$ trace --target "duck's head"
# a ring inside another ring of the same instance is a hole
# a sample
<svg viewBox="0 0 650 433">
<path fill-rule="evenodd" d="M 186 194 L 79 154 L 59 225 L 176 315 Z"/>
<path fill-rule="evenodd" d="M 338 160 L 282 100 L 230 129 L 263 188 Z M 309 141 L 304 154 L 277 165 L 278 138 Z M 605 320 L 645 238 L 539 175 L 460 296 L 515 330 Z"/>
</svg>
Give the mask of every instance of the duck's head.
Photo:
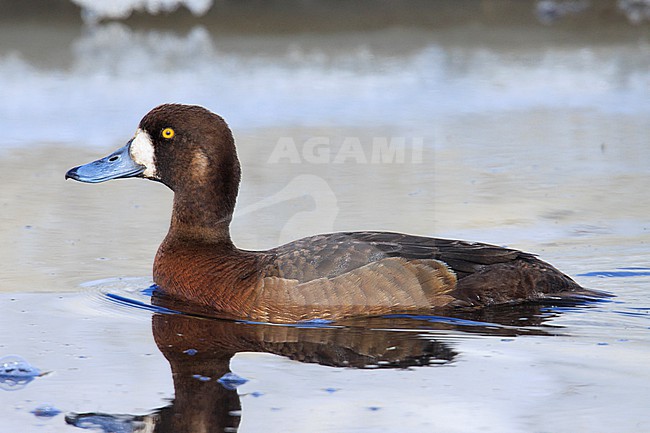
<svg viewBox="0 0 650 433">
<path fill-rule="evenodd" d="M 66 178 L 89 183 L 97 183 L 119 178 L 140 177 L 161 182 L 176 192 L 192 190 L 207 183 L 219 185 L 227 194 L 236 196 L 240 177 L 240 170 L 232 134 L 224 119 L 201 106 L 174 104 L 165 104 L 152 109 L 141 121 L 133 138 L 122 147 L 111 154 L 96 161 L 73 168 L 66 173 Z"/>
<path fill-rule="evenodd" d="M 141 121 L 134 136 L 126 145 L 104 158 L 69 170 L 65 177 L 83 182 L 96 183 L 119 178 L 140 177 L 161 182 L 174 191 L 174 208 L 172 216 L 172 227 L 176 232 L 195 237 L 229 239 L 228 227 L 234 210 L 240 179 L 240 167 L 231 131 L 223 118 L 202 107 L 176 104 L 165 104 L 151 110 Z"/>
</svg>

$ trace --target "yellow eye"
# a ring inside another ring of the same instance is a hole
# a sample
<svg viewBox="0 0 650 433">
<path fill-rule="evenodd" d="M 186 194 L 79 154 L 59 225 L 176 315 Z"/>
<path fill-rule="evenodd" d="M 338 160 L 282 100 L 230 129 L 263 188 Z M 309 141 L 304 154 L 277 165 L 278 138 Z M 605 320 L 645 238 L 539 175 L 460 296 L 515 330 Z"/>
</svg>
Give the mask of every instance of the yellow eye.
<svg viewBox="0 0 650 433">
<path fill-rule="evenodd" d="M 168 127 L 168 128 L 163 129 L 162 133 L 162 137 L 166 139 L 172 139 L 170 138 L 174 137 L 175 133 L 173 129 Z"/>
</svg>

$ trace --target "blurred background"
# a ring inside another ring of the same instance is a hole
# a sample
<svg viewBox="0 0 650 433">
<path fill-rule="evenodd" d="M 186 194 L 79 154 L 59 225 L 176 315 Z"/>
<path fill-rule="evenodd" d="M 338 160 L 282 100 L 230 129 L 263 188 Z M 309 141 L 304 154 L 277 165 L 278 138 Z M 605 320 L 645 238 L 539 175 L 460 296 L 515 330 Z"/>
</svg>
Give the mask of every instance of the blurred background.
<svg viewBox="0 0 650 433">
<path fill-rule="evenodd" d="M 158 103 L 173 102 L 200 104 L 222 115 L 233 128 L 243 169 L 243 181 L 232 234 L 238 247 L 260 249 L 314 233 L 338 230 L 380 229 L 486 241 L 536 251 L 576 274 L 615 246 L 625 245 L 625 256 L 647 260 L 650 108 L 650 3 L 645 1 L 287 1 L 133 0 L 106 2 L 83 0 L 0 1 L 0 213 L 0 291 L 69 291 L 92 279 L 122 276 L 149 276 L 154 254 L 168 227 L 172 193 L 161 185 L 134 179 L 89 186 L 63 180 L 66 169 L 104 156 L 130 139 L 141 117 Z"/>
</svg>

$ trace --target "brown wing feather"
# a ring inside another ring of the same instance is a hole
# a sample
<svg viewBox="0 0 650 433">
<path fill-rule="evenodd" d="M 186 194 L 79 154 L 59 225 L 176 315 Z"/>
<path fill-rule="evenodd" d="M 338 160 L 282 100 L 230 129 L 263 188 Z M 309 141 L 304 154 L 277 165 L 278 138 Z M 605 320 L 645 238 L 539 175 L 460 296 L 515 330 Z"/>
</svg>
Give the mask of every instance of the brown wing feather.
<svg viewBox="0 0 650 433">
<path fill-rule="evenodd" d="M 251 319 L 278 322 L 315 317 L 327 319 L 336 319 L 357 315 L 379 315 L 391 312 L 407 312 L 428 310 L 432 307 L 448 305 L 454 299 L 448 294 L 456 288 L 456 276 L 442 263 L 436 260 L 409 260 L 402 258 L 386 258 L 365 265 L 331 278 L 320 277 L 301 284 L 298 280 L 273 276 L 262 279 L 255 291 L 256 296 L 252 303 Z"/>
</svg>

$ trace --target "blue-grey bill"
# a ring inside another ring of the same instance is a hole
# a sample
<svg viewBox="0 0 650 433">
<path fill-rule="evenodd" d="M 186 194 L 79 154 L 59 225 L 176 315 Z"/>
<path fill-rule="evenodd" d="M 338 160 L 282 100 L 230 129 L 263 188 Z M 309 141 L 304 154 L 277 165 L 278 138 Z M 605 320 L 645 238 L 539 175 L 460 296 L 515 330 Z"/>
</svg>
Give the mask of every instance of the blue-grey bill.
<svg viewBox="0 0 650 433">
<path fill-rule="evenodd" d="M 103 158 L 93 162 L 70 169 L 65 176 L 66 179 L 70 178 L 78 181 L 90 183 L 98 183 L 113 179 L 132 177 L 137 176 L 144 172 L 146 167 L 137 163 L 131 158 L 129 150 L 132 141 L 129 141 L 126 145 L 107 156 Z"/>
</svg>

